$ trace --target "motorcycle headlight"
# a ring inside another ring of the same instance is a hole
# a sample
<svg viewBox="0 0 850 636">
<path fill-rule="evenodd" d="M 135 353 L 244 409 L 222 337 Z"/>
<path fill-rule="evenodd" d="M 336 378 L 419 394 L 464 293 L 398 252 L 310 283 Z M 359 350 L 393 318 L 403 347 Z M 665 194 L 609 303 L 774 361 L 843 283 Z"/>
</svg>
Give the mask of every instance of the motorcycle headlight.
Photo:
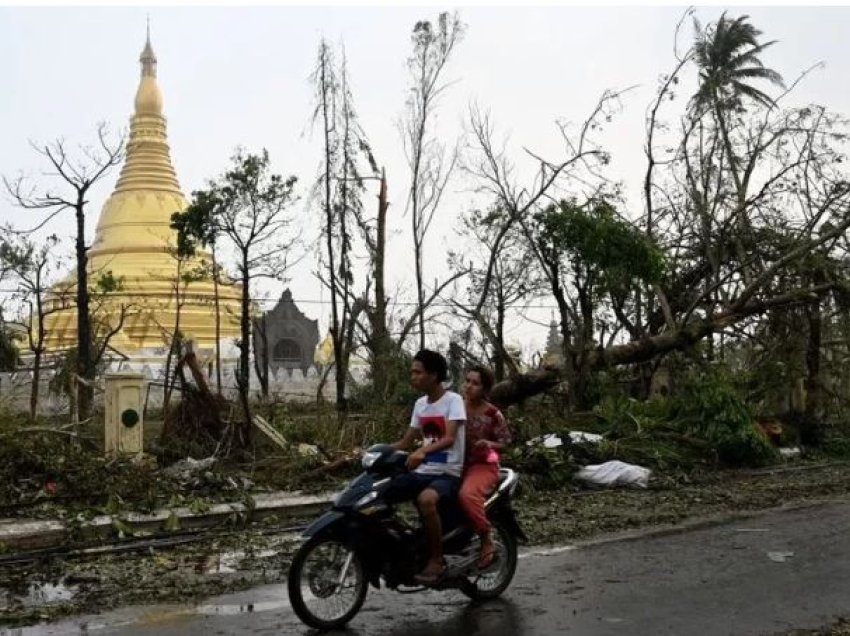
<svg viewBox="0 0 850 636">
<path fill-rule="evenodd" d="M 367 452 L 369 451 L 363 453 L 361 461 L 361 464 L 364 469 L 369 469 L 382 454 L 379 452 Z"/>
</svg>

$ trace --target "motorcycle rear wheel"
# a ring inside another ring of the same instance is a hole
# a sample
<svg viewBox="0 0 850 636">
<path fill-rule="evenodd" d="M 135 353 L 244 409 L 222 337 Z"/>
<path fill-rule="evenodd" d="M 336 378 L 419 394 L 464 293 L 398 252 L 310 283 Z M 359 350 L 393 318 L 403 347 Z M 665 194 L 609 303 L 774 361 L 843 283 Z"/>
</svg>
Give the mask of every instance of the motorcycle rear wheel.
<svg viewBox="0 0 850 636">
<path fill-rule="evenodd" d="M 460 586 L 460 591 L 472 600 L 486 600 L 496 598 L 502 594 L 510 584 L 516 571 L 518 560 L 518 548 L 516 538 L 500 524 L 493 524 L 491 536 L 496 546 L 497 559 L 491 566 L 476 575 L 468 577 Z"/>
<path fill-rule="evenodd" d="M 368 589 L 368 582 L 360 559 L 355 551 L 343 543 L 328 537 L 313 537 L 301 546 L 294 556 L 288 574 L 288 590 L 291 606 L 300 620 L 308 626 L 320 630 L 329 630 L 342 628 L 358 613 L 364 602 Z"/>
</svg>

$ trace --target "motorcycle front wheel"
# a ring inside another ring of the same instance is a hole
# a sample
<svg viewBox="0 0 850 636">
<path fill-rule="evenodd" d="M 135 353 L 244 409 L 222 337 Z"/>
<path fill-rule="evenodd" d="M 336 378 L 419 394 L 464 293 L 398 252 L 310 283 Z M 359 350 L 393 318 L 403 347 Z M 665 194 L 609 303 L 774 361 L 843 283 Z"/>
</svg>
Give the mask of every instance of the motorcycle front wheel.
<svg viewBox="0 0 850 636">
<path fill-rule="evenodd" d="M 342 628 L 357 614 L 364 602 L 369 587 L 361 561 L 356 552 L 342 542 L 326 537 L 313 537 L 301 546 L 293 557 L 288 576 L 288 590 L 291 606 L 301 621 L 310 627 L 320 630 L 329 630 Z"/>
<path fill-rule="evenodd" d="M 493 524 L 491 531 L 491 536 L 495 545 L 497 557 L 495 561 L 486 569 L 468 577 L 460 586 L 460 591 L 472 600 L 484 600 L 496 598 L 502 594 L 510 584 L 516 571 L 518 560 L 518 548 L 516 538 L 500 524 Z"/>
</svg>

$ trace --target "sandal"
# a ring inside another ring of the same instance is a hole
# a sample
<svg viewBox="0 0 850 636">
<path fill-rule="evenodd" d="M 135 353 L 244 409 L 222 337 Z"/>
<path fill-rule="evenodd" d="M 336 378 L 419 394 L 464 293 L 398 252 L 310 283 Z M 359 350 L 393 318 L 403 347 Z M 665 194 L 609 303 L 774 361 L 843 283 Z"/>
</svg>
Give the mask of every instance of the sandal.
<svg viewBox="0 0 850 636">
<path fill-rule="evenodd" d="M 430 572 L 424 571 L 414 576 L 414 580 L 418 583 L 426 585 L 432 585 L 437 583 L 446 575 L 447 567 L 444 562 L 440 567 L 439 571 L 435 572 Z"/>
</svg>

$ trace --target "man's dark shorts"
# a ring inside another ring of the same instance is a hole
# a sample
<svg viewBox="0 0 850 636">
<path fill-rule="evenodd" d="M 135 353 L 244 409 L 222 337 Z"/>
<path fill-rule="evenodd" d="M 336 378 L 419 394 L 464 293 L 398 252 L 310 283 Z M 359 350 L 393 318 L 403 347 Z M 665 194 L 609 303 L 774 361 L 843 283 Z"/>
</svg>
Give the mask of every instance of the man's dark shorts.
<svg viewBox="0 0 850 636">
<path fill-rule="evenodd" d="M 385 495 L 385 500 L 389 503 L 399 503 L 404 501 L 415 500 L 422 491 L 428 488 L 435 490 L 438 494 L 441 500 L 457 500 L 460 486 L 460 478 L 448 475 L 430 475 L 414 472 L 409 472 L 394 478 L 389 485 Z"/>
</svg>

